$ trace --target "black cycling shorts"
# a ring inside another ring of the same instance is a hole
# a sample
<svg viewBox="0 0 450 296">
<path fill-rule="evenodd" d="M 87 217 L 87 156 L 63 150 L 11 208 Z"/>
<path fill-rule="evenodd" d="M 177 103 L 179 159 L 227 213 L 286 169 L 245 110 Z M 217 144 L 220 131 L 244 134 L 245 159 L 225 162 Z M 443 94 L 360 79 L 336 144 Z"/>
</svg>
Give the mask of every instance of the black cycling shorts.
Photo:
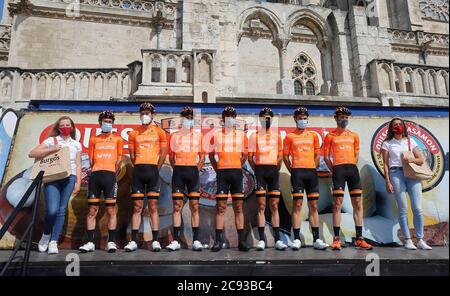
<svg viewBox="0 0 450 296">
<path fill-rule="evenodd" d="M 94 206 L 98 206 L 101 200 L 100 198 L 102 193 L 105 200 L 105 206 L 115 206 L 116 202 L 117 190 L 116 176 L 114 172 L 102 170 L 91 173 L 88 184 L 88 204 Z"/>
<path fill-rule="evenodd" d="M 172 190 L 173 194 L 172 195 L 174 200 L 182 200 L 184 196 L 184 192 L 188 191 L 187 192 L 189 199 L 194 200 L 198 200 L 200 196 L 199 191 L 199 171 L 197 166 L 175 166 L 173 170 L 172 185 Z"/>
<path fill-rule="evenodd" d="M 159 199 L 159 171 L 157 165 L 139 164 L 134 167 L 132 175 L 132 200 L 143 200 L 146 193 L 148 198 L 149 199 Z"/>
<path fill-rule="evenodd" d="M 333 197 L 344 197 L 345 184 L 347 183 L 350 192 L 350 196 L 354 198 L 357 197 L 361 197 L 362 193 L 362 188 L 361 184 L 359 171 L 356 165 L 352 164 L 344 164 L 338 165 L 333 167 L 333 173 L 332 177 L 333 181 Z"/>
<path fill-rule="evenodd" d="M 256 196 L 259 198 L 267 197 L 272 198 L 280 198 L 279 171 L 278 166 L 272 165 L 257 165 L 255 168 L 255 173 L 257 185 L 256 188 Z"/>
<path fill-rule="evenodd" d="M 242 169 L 219 169 L 217 172 L 217 189 L 216 200 L 222 201 L 227 200 L 229 191 L 231 193 L 233 200 L 244 200 L 243 189 L 243 173 Z"/>
<path fill-rule="evenodd" d="M 302 168 L 293 168 L 291 174 L 291 179 L 292 191 L 293 199 L 296 200 L 303 199 L 304 195 L 305 190 L 307 195 L 308 200 L 317 200 L 319 197 L 319 184 L 318 177 L 316 169 Z"/>
</svg>

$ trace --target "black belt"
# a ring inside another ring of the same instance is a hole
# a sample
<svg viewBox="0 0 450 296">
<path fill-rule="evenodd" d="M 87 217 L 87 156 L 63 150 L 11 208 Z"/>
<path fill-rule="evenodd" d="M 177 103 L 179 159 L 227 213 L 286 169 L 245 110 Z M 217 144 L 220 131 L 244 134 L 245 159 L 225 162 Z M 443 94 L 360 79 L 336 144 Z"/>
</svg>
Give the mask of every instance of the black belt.
<svg viewBox="0 0 450 296">
<path fill-rule="evenodd" d="M 389 170 L 396 171 L 397 170 L 401 170 L 402 172 L 403 168 L 404 167 L 390 167 Z"/>
</svg>

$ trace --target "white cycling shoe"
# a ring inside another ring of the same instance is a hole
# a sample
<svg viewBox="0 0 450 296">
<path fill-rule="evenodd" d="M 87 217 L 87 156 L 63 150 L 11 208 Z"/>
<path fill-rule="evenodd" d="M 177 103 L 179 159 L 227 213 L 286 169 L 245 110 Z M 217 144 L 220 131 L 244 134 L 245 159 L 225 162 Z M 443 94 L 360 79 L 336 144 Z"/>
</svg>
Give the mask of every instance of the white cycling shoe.
<svg viewBox="0 0 450 296">
<path fill-rule="evenodd" d="M 404 247 L 408 250 L 417 250 L 417 247 L 416 247 L 411 239 L 407 239 L 405 242 Z"/>
<path fill-rule="evenodd" d="M 57 241 L 50 241 L 49 245 L 48 246 L 48 254 L 58 254 L 59 252 L 57 245 Z"/>
<path fill-rule="evenodd" d="M 201 242 L 197 240 L 193 242 L 192 249 L 195 251 L 201 251 L 203 250 L 203 246 Z"/>
<path fill-rule="evenodd" d="M 265 249 L 266 245 L 264 240 L 259 240 L 261 241 L 258 241 L 256 246 L 256 250 L 261 251 L 263 251 Z"/>
<path fill-rule="evenodd" d="M 426 243 L 423 239 L 420 239 L 417 244 L 417 246 L 419 249 L 426 250 L 432 250 L 432 247 L 431 247 L 427 244 Z"/>
<path fill-rule="evenodd" d="M 159 242 L 157 241 L 153 241 L 152 244 L 152 250 L 153 252 L 157 252 L 161 251 L 161 246 Z"/>
<path fill-rule="evenodd" d="M 128 252 L 132 252 L 137 250 L 138 248 L 137 243 L 134 241 L 130 241 L 124 248 L 125 251 Z"/>
<path fill-rule="evenodd" d="M 328 248 L 329 246 L 329 245 L 321 240 L 322 239 L 317 239 L 314 243 L 313 245 L 314 249 L 319 250 L 324 250 Z"/>
<path fill-rule="evenodd" d="M 108 242 L 107 244 L 106 251 L 109 253 L 115 253 L 117 250 L 117 246 L 115 242 Z"/>
<path fill-rule="evenodd" d="M 171 242 L 167 247 L 168 250 L 171 251 L 177 251 L 181 249 L 181 246 L 179 242 L 175 240 Z"/>
<path fill-rule="evenodd" d="M 291 249 L 296 251 L 300 250 L 301 246 L 301 241 L 299 239 L 295 239 L 290 246 Z"/>
<path fill-rule="evenodd" d="M 95 251 L 95 247 L 94 243 L 90 242 L 89 242 L 85 244 L 79 248 L 80 251 L 84 253 L 91 252 Z"/>
<path fill-rule="evenodd" d="M 283 251 L 287 249 L 288 247 L 283 241 L 279 240 L 278 240 L 275 245 L 276 250 L 280 250 Z"/>
<path fill-rule="evenodd" d="M 38 248 L 39 252 L 45 252 L 47 251 L 50 240 L 51 235 L 47 235 L 43 234 L 39 242 L 38 243 Z"/>
</svg>

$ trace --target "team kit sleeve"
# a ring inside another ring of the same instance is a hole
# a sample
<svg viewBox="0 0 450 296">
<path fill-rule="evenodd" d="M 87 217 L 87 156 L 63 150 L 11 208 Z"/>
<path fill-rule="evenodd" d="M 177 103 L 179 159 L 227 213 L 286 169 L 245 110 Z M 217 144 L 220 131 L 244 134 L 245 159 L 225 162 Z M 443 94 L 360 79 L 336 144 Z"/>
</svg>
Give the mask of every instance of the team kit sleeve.
<svg viewBox="0 0 450 296">
<path fill-rule="evenodd" d="M 242 133 L 243 137 L 243 141 L 244 145 L 243 144 L 243 149 L 242 153 L 244 154 L 248 154 L 249 142 L 248 138 L 245 132 Z"/>
<path fill-rule="evenodd" d="M 360 139 L 358 134 L 356 133 L 354 133 L 354 148 L 355 156 L 356 158 L 359 154 L 360 148 Z"/>
<path fill-rule="evenodd" d="M 117 156 L 119 160 L 123 155 L 123 150 L 124 142 L 122 138 L 123 137 L 117 136 Z"/>
<path fill-rule="evenodd" d="M 252 157 L 255 155 L 256 151 L 256 132 L 254 133 L 252 133 L 249 140 L 248 149 L 248 154 L 251 158 Z"/>
<path fill-rule="evenodd" d="M 319 154 L 321 149 L 319 138 L 317 134 L 317 133 L 314 132 L 313 135 L 314 146 L 314 150 L 315 154 Z"/>
<path fill-rule="evenodd" d="M 283 143 L 282 138 L 280 133 L 278 133 L 277 142 L 278 140 L 277 144 L 278 142 L 278 156 L 282 156 L 283 154 Z"/>
<path fill-rule="evenodd" d="M 91 136 L 89 141 L 88 152 L 89 159 L 90 159 L 92 163 L 94 159 L 95 142 L 95 137 L 93 136 Z"/>
<path fill-rule="evenodd" d="M 128 147 L 129 149 L 133 149 L 134 151 L 135 145 L 135 136 L 136 134 L 134 130 L 132 131 L 128 134 Z"/>
<path fill-rule="evenodd" d="M 291 144 L 291 138 L 289 134 L 287 135 L 286 136 L 284 140 L 283 147 L 283 154 L 287 156 L 288 155 L 289 155 Z"/>
<path fill-rule="evenodd" d="M 177 149 L 173 147 L 175 146 L 172 142 L 172 141 L 176 141 L 175 137 L 175 133 L 171 133 L 173 134 L 168 135 L 168 139 L 167 146 L 169 152 L 169 156 L 172 157 L 176 154 L 175 153 L 174 150 Z"/>
<path fill-rule="evenodd" d="M 167 137 L 166 133 L 163 129 L 159 128 L 158 133 L 160 143 L 160 147 L 163 148 L 167 148 Z"/>
<path fill-rule="evenodd" d="M 330 157 L 331 149 L 332 140 L 332 136 L 328 133 L 325 138 L 324 143 L 324 153 L 326 157 Z"/>
</svg>

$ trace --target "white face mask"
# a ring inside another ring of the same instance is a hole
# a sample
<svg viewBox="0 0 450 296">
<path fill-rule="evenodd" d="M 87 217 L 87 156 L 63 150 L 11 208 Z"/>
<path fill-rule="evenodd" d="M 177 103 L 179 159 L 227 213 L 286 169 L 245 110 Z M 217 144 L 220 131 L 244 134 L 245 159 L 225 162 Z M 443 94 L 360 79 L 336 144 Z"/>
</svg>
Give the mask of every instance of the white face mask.
<svg viewBox="0 0 450 296">
<path fill-rule="evenodd" d="M 224 122 L 225 128 L 230 129 L 234 127 L 235 123 L 235 119 L 231 117 L 226 117 L 225 120 L 225 124 Z"/>
<path fill-rule="evenodd" d="M 141 119 L 141 123 L 144 125 L 149 125 L 152 121 L 152 117 L 149 115 L 143 115 L 139 118 Z"/>
<path fill-rule="evenodd" d="M 191 129 L 193 127 L 194 123 L 194 121 L 193 120 L 184 118 L 182 122 L 182 124 L 183 128 L 187 129 Z"/>
</svg>

